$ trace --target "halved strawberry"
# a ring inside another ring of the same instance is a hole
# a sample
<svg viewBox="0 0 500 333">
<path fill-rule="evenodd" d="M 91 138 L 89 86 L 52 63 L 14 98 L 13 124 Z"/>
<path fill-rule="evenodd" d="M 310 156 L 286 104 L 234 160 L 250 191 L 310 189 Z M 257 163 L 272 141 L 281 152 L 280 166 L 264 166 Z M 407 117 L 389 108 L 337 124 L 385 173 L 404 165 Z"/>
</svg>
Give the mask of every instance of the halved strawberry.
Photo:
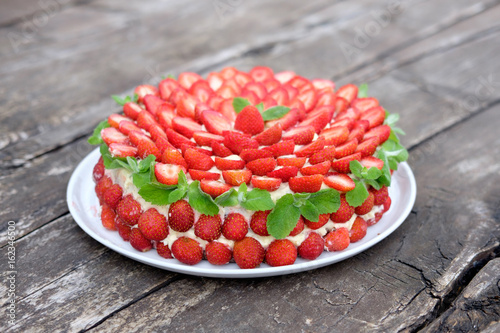
<svg viewBox="0 0 500 333">
<path fill-rule="evenodd" d="M 215 91 L 221 87 L 224 81 L 224 79 L 220 73 L 212 72 L 207 75 L 207 81 L 212 90 Z"/>
<path fill-rule="evenodd" d="M 237 116 L 234 125 L 234 129 L 238 130 L 248 134 L 255 135 L 261 133 L 264 129 L 264 121 L 261 114 L 257 108 L 253 106 L 249 105 L 244 108 Z"/>
<path fill-rule="evenodd" d="M 276 101 L 278 105 L 288 105 L 289 101 L 289 96 L 287 90 L 281 87 L 277 87 L 271 91 L 270 92 L 268 96 L 270 96 Z"/>
<path fill-rule="evenodd" d="M 346 99 L 336 94 L 335 107 L 335 113 L 338 114 L 339 114 L 347 110 L 349 103 Z"/>
<path fill-rule="evenodd" d="M 108 122 L 110 125 L 110 126 L 118 129 L 121 121 L 127 121 L 131 122 L 133 120 L 129 118 L 119 114 L 110 114 L 112 115 L 108 116 Z"/>
<path fill-rule="evenodd" d="M 224 193 L 228 191 L 232 188 L 230 185 L 214 180 L 201 180 L 200 183 L 201 190 L 206 193 L 215 198 Z"/>
<path fill-rule="evenodd" d="M 306 157 L 310 156 L 319 151 L 323 149 L 325 145 L 325 140 L 324 138 L 320 136 L 316 141 L 314 141 L 308 145 L 305 146 L 294 152 L 297 157 Z"/>
<path fill-rule="evenodd" d="M 207 156 L 206 154 L 202 153 L 195 149 L 190 148 L 185 151 L 184 157 L 188 165 L 188 169 L 193 169 L 206 171 L 211 169 L 214 165 L 214 162 L 211 157 Z"/>
<path fill-rule="evenodd" d="M 300 91 L 303 91 L 303 89 L 310 89 L 314 88 L 314 87 L 311 82 L 307 79 L 303 77 L 296 75 L 295 77 L 288 82 L 288 84 L 296 88 Z"/>
<path fill-rule="evenodd" d="M 225 99 L 231 99 L 235 98 L 238 94 L 238 90 L 237 92 L 230 84 L 227 84 L 227 81 L 223 83 L 223 84 L 216 92 L 217 95 L 224 98 Z"/>
<path fill-rule="evenodd" d="M 379 106 L 379 102 L 376 98 L 368 97 L 366 98 L 357 98 L 352 101 L 351 106 L 351 107 L 360 111 L 361 113 L 368 110 L 369 109 Z"/>
<path fill-rule="evenodd" d="M 327 88 L 328 88 L 328 91 L 332 91 L 333 92 L 335 88 L 335 83 L 332 81 L 324 79 L 313 79 L 311 82 L 316 89 L 321 90 Z"/>
<path fill-rule="evenodd" d="M 262 99 L 261 101 L 263 105 L 263 109 L 266 110 L 270 108 L 278 105 L 276 101 L 270 96 L 269 95 Z"/>
<path fill-rule="evenodd" d="M 362 158 L 360 162 L 364 167 L 368 168 L 375 167 L 381 170 L 382 170 L 383 166 L 384 166 L 384 162 L 378 158 L 377 158 L 373 156 L 366 156 Z"/>
<path fill-rule="evenodd" d="M 260 158 L 247 163 L 246 166 L 249 170 L 251 170 L 254 175 L 263 176 L 264 176 L 269 172 L 273 171 L 276 167 L 277 163 L 275 159 L 273 158 Z"/>
<path fill-rule="evenodd" d="M 335 110 L 334 106 L 330 105 L 324 105 L 322 106 L 317 106 L 306 115 L 306 119 L 314 118 L 321 114 L 326 113 L 328 116 L 328 123 L 332 120 Z"/>
<path fill-rule="evenodd" d="M 340 173 L 346 173 L 344 174 L 350 173 L 350 168 L 349 163 L 354 160 L 358 160 L 358 162 L 361 158 L 361 153 L 356 153 L 351 155 L 332 161 L 331 165 L 332 169 Z"/>
<path fill-rule="evenodd" d="M 217 95 L 212 95 L 206 103 L 212 110 L 219 110 L 221 106 L 221 105 L 225 100 L 221 97 Z M 234 109 L 233 112 L 234 114 Z"/>
<path fill-rule="evenodd" d="M 135 88 L 134 93 L 135 94 L 137 94 L 138 98 L 138 102 L 141 103 L 143 102 L 143 98 L 147 95 L 159 95 L 158 89 L 155 87 L 151 85 L 145 85 L 147 84 L 143 85 L 140 85 Z"/>
<path fill-rule="evenodd" d="M 233 131 L 226 131 L 223 133 L 224 139 L 224 145 L 228 148 L 234 153 L 239 155 L 244 149 L 256 149 L 259 147 L 259 143 L 255 139 L 247 137 L 247 136 L 241 133 Z"/>
<path fill-rule="evenodd" d="M 166 78 L 159 83 L 159 91 L 161 98 L 168 101 L 173 91 L 180 88 L 180 86 L 178 82 L 174 79 L 170 78 Z"/>
<path fill-rule="evenodd" d="M 265 98 L 267 94 L 267 90 L 263 84 L 259 82 L 250 82 L 245 85 L 243 90 L 242 91 L 244 94 L 245 90 L 255 93 L 259 100 L 261 100 Z"/>
<path fill-rule="evenodd" d="M 303 145 L 308 144 L 313 140 L 315 133 L 315 129 L 313 126 L 309 125 L 310 126 L 300 126 L 294 127 L 285 132 L 282 136 L 283 140 L 293 140 L 296 145 Z"/>
<path fill-rule="evenodd" d="M 371 129 L 367 132 L 365 133 L 363 139 L 367 139 L 371 137 L 376 136 L 379 138 L 379 144 L 382 144 L 389 138 L 391 129 L 390 126 L 386 125 L 381 125 Z"/>
<path fill-rule="evenodd" d="M 361 126 L 353 126 L 352 130 L 351 130 L 347 139 L 347 141 L 349 141 L 355 139 L 359 142 L 361 142 L 363 139 L 365 133 L 365 129 Z"/>
<path fill-rule="evenodd" d="M 272 70 L 268 67 L 260 66 L 255 66 L 249 73 L 255 82 L 260 82 L 275 78 L 274 77 L 274 74 Z"/>
<path fill-rule="evenodd" d="M 167 137 L 170 143 L 175 147 L 179 149 L 181 149 L 182 145 L 185 144 L 193 146 L 197 146 L 194 142 L 190 140 L 186 137 L 179 133 L 169 128 L 166 131 Z"/>
<path fill-rule="evenodd" d="M 139 113 L 136 121 L 138 126 L 148 131 L 151 126 L 153 125 L 157 125 L 158 123 L 153 115 L 149 112 L 145 110 Z"/>
<path fill-rule="evenodd" d="M 196 142 L 199 146 L 206 146 L 211 147 L 211 145 L 213 141 L 221 143 L 223 143 L 224 139 L 224 137 L 219 135 L 214 134 L 203 131 L 198 131 L 193 133 L 193 137 Z"/>
<path fill-rule="evenodd" d="M 114 143 L 126 144 L 129 143 L 129 137 L 128 137 L 122 133 L 117 129 L 113 127 L 109 127 L 101 130 L 101 136 L 104 141 L 108 146 Z"/>
<path fill-rule="evenodd" d="M 198 81 L 203 79 L 199 74 L 191 72 L 183 72 L 179 74 L 178 79 L 179 84 L 184 88 L 184 89 L 189 90 L 194 83 Z"/>
<path fill-rule="evenodd" d="M 111 143 L 109 146 L 109 150 L 112 156 L 115 157 L 125 158 L 129 156 L 133 157 L 137 155 L 137 148 L 129 145 L 127 144 L 115 143 Z"/>
<path fill-rule="evenodd" d="M 188 172 L 193 180 L 200 180 L 204 179 L 211 180 L 218 180 L 220 177 L 220 175 L 221 174 L 212 172 L 199 170 L 191 169 Z"/>
<path fill-rule="evenodd" d="M 224 170 L 222 173 L 223 178 L 226 183 L 232 186 L 239 186 L 243 183 L 249 183 L 251 178 L 252 178 L 252 172 L 249 170 L 244 169 L 246 170 Z"/>
<path fill-rule="evenodd" d="M 218 112 L 211 110 L 204 110 L 201 115 L 201 121 L 205 126 L 208 132 L 219 135 L 222 135 L 224 131 L 231 129 L 231 124 L 228 119 Z"/>
<path fill-rule="evenodd" d="M 285 71 L 277 73 L 274 75 L 275 79 L 276 79 L 283 84 L 287 83 L 288 82 L 296 76 L 296 75 L 294 72 L 290 71 Z"/>
<path fill-rule="evenodd" d="M 289 99 L 289 104 L 288 102 L 287 106 L 291 107 L 291 102 L 293 101 L 297 101 L 299 100 L 295 98 L 298 96 L 299 92 L 300 91 L 296 88 L 288 84 L 283 84 L 282 87 L 284 89 L 287 91 Z M 305 112 L 305 106 L 304 108 L 304 114 Z M 300 103 L 303 105 L 303 104 L 301 101 Z"/>
<path fill-rule="evenodd" d="M 306 157 L 278 157 L 277 160 L 277 164 L 280 166 L 294 166 L 298 168 L 302 168 L 304 165 L 307 159 Z"/>
<path fill-rule="evenodd" d="M 165 102 L 165 101 L 158 96 L 156 95 L 147 95 L 143 97 L 143 102 L 147 111 L 149 111 L 152 115 L 156 115 L 158 107 Z"/>
<path fill-rule="evenodd" d="M 211 145 L 212 151 L 214 155 L 221 157 L 227 157 L 233 154 L 231 150 L 230 150 L 222 144 L 215 141 L 213 141 Z"/>
<path fill-rule="evenodd" d="M 317 174 L 315 175 L 299 177 L 293 177 L 289 179 L 289 184 L 290 188 L 293 192 L 300 193 L 304 192 L 309 193 L 314 193 L 320 191 L 323 180 L 323 175 Z"/>
<path fill-rule="evenodd" d="M 363 128 L 365 132 L 369 130 L 370 126 L 370 122 L 368 120 L 364 119 L 360 119 L 356 121 L 355 121 L 352 128 L 361 127 Z"/>
<path fill-rule="evenodd" d="M 126 116 L 134 120 L 136 120 L 139 113 L 140 112 L 144 110 L 138 104 L 134 102 L 128 102 L 123 105 L 123 111 Z"/>
<path fill-rule="evenodd" d="M 220 71 L 220 74 L 223 79 L 226 80 L 233 78 L 238 72 L 238 71 L 236 68 L 232 67 L 226 67 Z"/>
<path fill-rule="evenodd" d="M 332 161 L 335 157 L 335 153 L 336 149 L 335 146 L 329 146 L 315 153 L 309 157 L 309 163 L 313 165 L 327 161 Z"/>
<path fill-rule="evenodd" d="M 139 131 L 141 130 L 135 123 L 131 121 L 124 120 L 119 123 L 119 130 L 126 135 L 128 135 L 130 131 L 136 130 L 134 131 Z"/>
<path fill-rule="evenodd" d="M 281 118 L 274 120 L 268 121 L 265 126 L 271 127 L 277 124 L 278 123 L 280 123 L 283 130 L 286 130 L 290 128 L 296 124 L 299 120 L 299 116 L 298 109 L 296 108 L 291 108 L 289 112 L 284 116 Z"/>
<path fill-rule="evenodd" d="M 337 190 L 343 192 L 347 192 L 352 190 L 355 188 L 355 184 L 353 180 L 347 175 L 346 174 L 338 173 L 334 173 L 328 174 L 324 177 L 323 182 L 329 187 Z"/>
<path fill-rule="evenodd" d="M 332 92 L 327 92 L 329 91 L 318 94 L 318 100 L 316 106 L 316 107 L 320 106 L 331 105 L 335 109 L 336 98 L 337 98 L 336 94 Z"/>
<path fill-rule="evenodd" d="M 214 89 L 213 91 L 209 84 L 206 80 L 198 80 L 190 87 L 189 92 L 189 93 L 197 98 L 200 102 L 205 103 L 206 103 L 211 96 L 215 94 Z"/>
<path fill-rule="evenodd" d="M 216 156 L 215 159 L 215 166 L 220 170 L 236 170 L 243 169 L 245 166 L 245 161 L 244 161 L 238 157 L 233 155 L 233 157 L 237 157 L 236 159 L 230 158 L 223 158 Z"/>
<path fill-rule="evenodd" d="M 217 109 L 217 111 L 227 119 L 230 123 L 234 123 L 235 120 L 237 115 L 234 109 L 232 103 L 233 99 L 232 97 L 223 100 Z"/>
<path fill-rule="evenodd" d="M 281 123 L 277 123 L 262 132 L 254 137 L 254 138 L 260 145 L 264 145 L 268 146 L 276 143 L 280 141 L 282 137 L 282 128 Z"/>
<path fill-rule="evenodd" d="M 305 225 L 311 229 L 316 230 L 324 226 L 328 221 L 330 217 L 330 214 L 320 214 L 319 216 L 319 220 L 315 222 L 309 220 L 304 218 L 304 221 Z"/>
<path fill-rule="evenodd" d="M 256 93 L 250 90 L 244 89 L 243 88 L 242 92 L 239 97 L 241 97 L 247 99 L 252 105 L 256 105 L 261 102 L 260 101 L 260 100 Z"/>
<path fill-rule="evenodd" d="M 162 155 L 162 162 L 166 164 L 174 164 L 179 165 L 187 169 L 188 166 L 187 163 L 182 155 L 182 153 L 176 149 L 172 148 L 169 148 L 165 149 Z"/>
<path fill-rule="evenodd" d="M 254 80 L 253 79 L 248 73 L 237 71 L 234 75 L 233 77 L 236 82 L 239 86 L 243 87 L 248 83 Z"/>
<path fill-rule="evenodd" d="M 155 163 L 155 175 L 158 181 L 163 184 L 170 185 L 174 185 L 178 183 L 178 175 L 181 170 L 187 172 L 185 168 L 181 166 L 172 164 Z"/>
<path fill-rule="evenodd" d="M 168 106 L 166 106 L 167 104 L 166 103 L 161 105 L 157 111 L 157 115 L 158 121 L 162 127 L 166 130 L 168 128 L 172 128 L 172 119 L 176 116 L 175 112 L 175 108 L 172 108 Z"/>
<path fill-rule="evenodd" d="M 212 109 L 208 104 L 201 102 L 199 103 L 197 103 L 195 107 L 195 116 L 194 120 L 199 123 L 201 123 L 201 115 L 203 111 L 208 110 L 212 110 Z"/>
<path fill-rule="evenodd" d="M 239 156 L 247 163 L 256 159 L 262 158 L 273 157 L 273 155 L 270 151 L 262 149 L 244 149 L 240 154 Z"/>
<path fill-rule="evenodd" d="M 167 136 L 165 132 L 159 124 L 154 124 L 149 127 L 149 132 L 151 136 L 151 139 L 154 141 L 158 140 L 160 137 L 167 138 Z"/>
<path fill-rule="evenodd" d="M 348 130 L 349 132 L 353 127 L 354 123 L 354 119 L 350 117 L 346 117 L 344 118 L 340 118 L 342 119 L 336 118 L 335 120 L 331 122 L 330 126 L 331 128 L 335 127 L 342 126 L 346 127 Z"/>
<path fill-rule="evenodd" d="M 281 87 L 281 83 L 277 80 L 273 78 L 263 81 L 262 82 L 266 88 L 267 91 L 270 92 L 280 87 Z M 266 97 L 269 97 L 274 99 L 274 97 L 269 95 Z"/>
<path fill-rule="evenodd" d="M 218 90 L 224 89 L 226 87 L 230 88 L 231 90 L 235 92 L 235 95 L 226 95 L 222 97 L 227 98 L 233 98 L 241 94 L 242 88 L 235 79 L 234 77 L 224 81 L 223 85 Z"/>
<path fill-rule="evenodd" d="M 300 170 L 301 174 L 306 176 L 319 174 L 324 175 L 328 172 L 331 166 L 331 162 L 327 159 L 326 161 L 313 165 L 301 168 Z"/>
<path fill-rule="evenodd" d="M 137 148 L 137 156 L 143 159 L 150 155 L 155 155 L 158 160 L 161 159 L 161 155 L 160 151 L 154 142 L 146 135 L 142 132 L 134 131 L 129 132 L 129 137 L 131 141 Z"/>
<path fill-rule="evenodd" d="M 346 101 L 350 103 L 357 97 L 358 93 L 358 87 L 352 84 L 347 84 L 338 89 L 337 94 L 337 96 L 344 98 Z"/>
<path fill-rule="evenodd" d="M 365 140 L 359 144 L 358 145 L 355 152 L 357 153 L 361 153 L 362 157 L 373 155 L 376 149 L 379 144 L 379 138 L 376 136 L 370 138 Z"/>
<path fill-rule="evenodd" d="M 379 106 L 372 108 L 362 113 L 360 119 L 369 121 L 369 127 L 370 129 L 383 124 L 385 117 L 385 112 L 383 108 Z"/>
<path fill-rule="evenodd" d="M 160 152 L 162 155 L 166 149 L 170 148 L 174 149 L 174 146 L 171 144 L 170 143 L 166 137 L 161 137 L 161 136 L 154 140 L 154 141 Z"/>
<path fill-rule="evenodd" d="M 193 120 L 194 119 L 183 117 L 174 117 L 172 120 L 172 126 L 174 130 L 188 138 L 192 138 L 193 137 L 193 133 L 198 131 L 202 131 L 202 126 L 198 123 Z"/>
<path fill-rule="evenodd" d="M 295 177 L 297 176 L 299 169 L 298 167 L 294 166 L 285 166 L 267 173 L 267 177 L 277 178 L 281 179 L 282 182 L 288 182 L 290 178 Z"/>
<path fill-rule="evenodd" d="M 188 117 L 194 119 L 195 117 L 195 110 L 196 104 L 200 102 L 194 97 L 190 95 L 187 95 L 179 101 L 176 106 L 177 114 L 179 116 L 184 117 Z"/>
<path fill-rule="evenodd" d="M 314 89 L 310 89 L 303 91 L 302 92 L 300 88 L 299 91 L 299 95 L 296 97 L 304 104 L 306 112 L 306 113 L 311 111 L 316 105 L 318 99 L 317 94 L 315 89 L 313 88 Z"/>
<path fill-rule="evenodd" d="M 336 146 L 340 145 L 346 141 L 349 135 L 349 131 L 347 127 L 334 125 L 334 126 L 327 129 L 325 129 L 319 134 L 325 138 L 325 145 L 332 145 Z"/>
<path fill-rule="evenodd" d="M 358 140 L 354 138 L 355 139 L 350 140 L 346 142 L 340 146 L 336 147 L 335 156 L 336 160 L 346 156 L 350 155 L 354 153 L 356 149 L 358 144 Z"/>
</svg>

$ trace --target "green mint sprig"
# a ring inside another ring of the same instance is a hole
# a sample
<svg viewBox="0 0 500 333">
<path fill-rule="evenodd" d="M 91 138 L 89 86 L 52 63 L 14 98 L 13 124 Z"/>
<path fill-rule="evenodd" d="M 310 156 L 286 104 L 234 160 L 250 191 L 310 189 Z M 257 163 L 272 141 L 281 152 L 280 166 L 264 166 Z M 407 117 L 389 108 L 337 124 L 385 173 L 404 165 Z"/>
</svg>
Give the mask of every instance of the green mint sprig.
<svg viewBox="0 0 500 333">
<path fill-rule="evenodd" d="M 256 107 L 262 115 L 264 121 L 267 121 L 281 118 L 289 112 L 291 108 L 284 106 L 274 106 L 264 111 L 264 107 L 263 103 L 259 103 Z M 232 104 L 233 108 L 237 114 L 241 112 L 245 107 L 251 105 L 247 98 L 237 97 L 233 99 Z"/>
<path fill-rule="evenodd" d="M 357 98 L 364 98 L 368 97 L 368 84 L 366 83 L 362 83 L 358 88 L 358 94 Z"/>
<path fill-rule="evenodd" d="M 215 198 L 215 203 L 221 206 L 226 207 L 233 207 L 239 205 L 247 210 L 258 211 L 270 210 L 274 208 L 275 204 L 270 195 L 267 191 L 255 188 L 249 192 L 246 183 L 242 183 L 237 190 L 233 188 L 226 192 Z"/>
<path fill-rule="evenodd" d="M 114 101 L 118 104 L 122 106 L 128 102 L 137 102 L 138 100 L 138 95 L 136 94 L 135 93 L 132 97 L 128 96 L 126 96 L 123 98 L 117 95 L 113 95 L 111 96 Z"/>
<path fill-rule="evenodd" d="M 102 140 L 101 133 L 102 129 L 110 127 L 109 121 L 105 120 L 99 123 L 94 130 L 92 136 L 90 136 L 87 140 L 89 144 L 94 145 L 99 145 L 105 142 Z"/>
</svg>

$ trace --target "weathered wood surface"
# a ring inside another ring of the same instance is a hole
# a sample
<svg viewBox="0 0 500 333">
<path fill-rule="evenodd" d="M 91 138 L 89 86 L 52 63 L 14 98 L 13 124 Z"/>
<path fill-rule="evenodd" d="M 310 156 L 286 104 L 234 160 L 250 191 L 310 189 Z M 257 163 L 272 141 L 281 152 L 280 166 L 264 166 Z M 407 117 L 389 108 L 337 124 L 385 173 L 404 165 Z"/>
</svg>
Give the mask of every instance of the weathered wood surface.
<svg viewBox="0 0 500 333">
<path fill-rule="evenodd" d="M 0 75 L 0 247 L 7 253 L 7 220 L 16 221 L 17 279 L 17 314 L 15 327 L 1 320 L 2 331 L 174 331 L 308 331 L 315 332 L 496 330 L 499 321 L 498 256 L 500 249 L 499 208 L 500 190 L 498 186 L 500 141 L 496 133 L 500 118 L 500 64 L 497 60 L 500 42 L 500 1 L 405 1 L 396 6 L 376 1 L 274 1 L 173 1 L 143 2 L 54 0 L 46 22 L 41 20 L 32 32 L 28 28 L 40 14 L 40 2 L 4 2 L 0 7 L 1 60 Z M 92 149 L 84 141 L 97 121 L 117 110 L 108 95 L 128 92 L 137 84 L 157 81 L 161 75 L 190 69 L 204 74 L 229 65 L 248 70 L 259 63 L 278 70 L 291 69 L 307 77 L 331 77 L 340 83 L 369 81 L 371 91 L 389 111 L 401 113 L 401 125 L 409 134 L 403 139 L 411 154 L 410 163 L 417 179 L 418 197 L 411 215 L 397 231 L 377 246 L 340 264 L 289 276 L 246 280 L 205 279 L 181 275 L 143 265 L 112 252 L 90 238 L 73 221 L 66 207 L 65 190 L 73 168 Z M 364 44 L 356 37 L 359 31 L 369 32 L 376 22 L 381 29 L 371 31 Z M 25 37 L 17 44 L 11 44 L 13 36 Z M 8 285 L 0 284 L 0 292 L 6 296 Z M 9 270 L 5 261 L 1 265 L 3 273 Z M 375 14 L 385 11 L 387 20 Z M 6 299 L 1 299 L 2 310 L 6 309 Z"/>
</svg>

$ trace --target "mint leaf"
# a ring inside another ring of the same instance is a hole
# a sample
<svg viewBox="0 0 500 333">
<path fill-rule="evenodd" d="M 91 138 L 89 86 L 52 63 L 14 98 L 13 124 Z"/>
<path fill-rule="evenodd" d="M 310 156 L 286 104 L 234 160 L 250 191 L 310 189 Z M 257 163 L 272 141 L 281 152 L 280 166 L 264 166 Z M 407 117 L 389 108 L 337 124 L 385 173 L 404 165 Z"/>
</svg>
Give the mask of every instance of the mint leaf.
<svg viewBox="0 0 500 333">
<path fill-rule="evenodd" d="M 358 98 L 363 98 L 368 97 L 368 84 L 364 83 L 360 85 L 358 89 Z"/>
<path fill-rule="evenodd" d="M 140 172 L 139 167 L 139 165 L 136 159 L 133 157 L 128 156 L 126 159 L 127 163 L 130 168 L 131 171 L 135 173 L 136 172 Z"/>
<path fill-rule="evenodd" d="M 104 141 L 102 140 L 101 133 L 102 129 L 110 127 L 110 125 L 107 120 L 104 120 L 99 123 L 94 130 L 92 136 L 87 139 L 88 143 L 92 145 L 99 145 L 103 143 Z"/>
<path fill-rule="evenodd" d="M 230 207 L 235 206 L 239 204 L 238 199 L 238 195 L 237 191 L 233 188 L 230 189 L 230 190 L 226 192 L 215 198 L 215 203 L 218 205 L 225 207 Z"/>
<path fill-rule="evenodd" d="M 369 185 L 377 190 L 380 190 L 382 187 L 383 186 L 376 181 L 377 180 L 373 180 L 367 179 L 369 180 L 365 180 L 365 184 Z"/>
<path fill-rule="evenodd" d="M 145 172 L 150 170 L 152 162 L 155 162 L 156 160 L 156 156 L 151 154 L 139 162 L 138 167 L 139 171 L 141 172 Z M 153 168 L 154 170 L 154 166 L 153 164 Z"/>
<path fill-rule="evenodd" d="M 398 121 L 400 117 L 399 114 L 392 114 L 388 113 L 387 112 L 386 117 L 384 121 L 384 124 L 389 125 L 391 127 Z"/>
<path fill-rule="evenodd" d="M 100 147 L 100 151 L 101 155 L 103 158 L 103 162 L 106 169 L 114 169 L 121 168 L 124 166 L 119 162 L 123 162 L 128 168 L 128 164 L 125 163 L 125 159 L 112 157 L 107 145 L 103 142 Z"/>
<path fill-rule="evenodd" d="M 150 184 L 144 184 L 139 190 L 139 195 L 146 201 L 156 205 L 163 206 L 169 204 L 169 195 L 174 190 L 170 189 L 161 189 Z"/>
<path fill-rule="evenodd" d="M 275 106 L 268 109 L 264 112 L 262 114 L 263 120 L 266 121 L 282 118 L 285 115 L 290 111 L 290 107 L 280 106 Z"/>
<path fill-rule="evenodd" d="M 240 202 L 241 206 L 247 210 L 258 211 L 270 210 L 274 208 L 275 205 L 268 191 L 256 188 L 246 194 L 244 201 Z"/>
<path fill-rule="evenodd" d="M 135 103 L 138 101 L 139 97 L 137 93 L 134 93 L 133 97 L 132 97 L 131 101 Z"/>
<path fill-rule="evenodd" d="M 232 104 L 233 108 L 236 113 L 239 113 L 247 106 L 252 104 L 245 98 L 240 97 L 236 97 L 235 99 L 234 97 Z"/>
<path fill-rule="evenodd" d="M 340 206 L 340 196 L 339 192 L 333 189 L 324 189 L 312 194 L 308 201 L 314 205 L 318 210 L 318 214 L 324 214 L 336 212 Z"/>
<path fill-rule="evenodd" d="M 383 185 L 390 186 L 391 182 L 391 176 L 390 171 L 389 162 L 384 149 L 383 148 L 377 153 L 377 157 L 383 161 L 384 165 L 382 169 L 382 175 L 378 178 L 378 182 Z"/>
<path fill-rule="evenodd" d="M 351 206 L 356 207 L 362 205 L 364 201 L 368 198 L 369 194 L 363 182 L 362 181 L 354 180 L 356 187 L 352 190 L 346 193 L 346 200 Z"/>
<path fill-rule="evenodd" d="M 177 189 L 176 189 L 170 194 L 169 199 L 169 203 L 172 203 L 184 198 L 188 190 L 188 186 L 187 179 L 185 173 L 181 170 L 178 175 L 178 180 Z"/>
<path fill-rule="evenodd" d="M 171 192 L 168 199 L 168 203 L 170 204 L 182 199 L 183 198 L 185 197 L 187 191 L 177 188 Z"/>
<path fill-rule="evenodd" d="M 260 103 L 255 106 L 259 111 L 261 114 L 264 110 L 264 105 L 262 102 Z"/>
<path fill-rule="evenodd" d="M 363 179 L 375 180 L 376 179 L 380 177 L 382 173 L 381 170 L 375 167 L 371 167 L 370 169 L 367 169 L 365 166 L 361 174 Z"/>
<path fill-rule="evenodd" d="M 148 172 L 139 172 L 137 173 L 133 173 L 132 176 L 133 183 L 136 187 L 140 189 L 141 188 L 145 185 L 150 183 L 151 179 L 150 178 L 150 173 Z"/>
<path fill-rule="evenodd" d="M 200 181 L 193 181 L 188 187 L 188 192 L 189 203 L 192 208 L 203 214 L 213 216 L 219 213 L 219 209 L 211 197 L 211 196 L 204 192 L 200 188 Z"/>
<path fill-rule="evenodd" d="M 299 218 L 301 213 L 299 208 L 293 206 L 294 198 L 292 194 L 287 194 L 277 200 L 275 208 L 270 213 L 267 218 L 267 229 L 270 235 L 271 235 L 277 239 L 282 239 L 288 236 L 295 227 Z"/>
<path fill-rule="evenodd" d="M 114 101 L 118 104 L 122 106 L 126 103 L 126 98 L 121 98 L 121 97 L 117 95 L 113 95 L 111 96 Z"/>
<path fill-rule="evenodd" d="M 319 220 L 319 211 L 314 204 L 313 205 L 310 201 L 306 200 L 304 204 L 299 208 L 300 210 L 301 215 L 308 220 L 314 222 L 318 222 Z"/>
<path fill-rule="evenodd" d="M 354 161 L 350 161 L 349 166 L 351 171 L 356 177 L 361 178 L 362 178 L 361 171 L 362 173 L 363 168 L 362 164 L 358 161 L 356 160 L 352 160 Z"/>
</svg>

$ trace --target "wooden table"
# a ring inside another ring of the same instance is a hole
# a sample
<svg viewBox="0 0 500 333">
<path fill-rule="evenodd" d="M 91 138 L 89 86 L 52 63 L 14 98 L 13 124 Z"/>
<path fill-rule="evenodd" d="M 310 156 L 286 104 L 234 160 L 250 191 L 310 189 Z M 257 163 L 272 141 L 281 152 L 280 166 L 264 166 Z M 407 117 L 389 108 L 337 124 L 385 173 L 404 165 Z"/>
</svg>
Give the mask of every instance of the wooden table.
<svg viewBox="0 0 500 333">
<path fill-rule="evenodd" d="M 2 248 L 1 331 L 15 332 L 102 331 L 119 332 L 184 331 L 207 332 L 294 332 L 499 331 L 500 227 L 500 139 L 498 128 L 500 124 L 500 1 L 414 0 L 399 2 L 371 1 L 274 1 L 212 0 L 208 1 L 26 0 L 4 0 L 0 5 L 0 76 L 0 244 Z M 256 65 L 268 65 L 276 71 L 291 70 L 310 78 L 333 78 L 338 84 L 369 82 L 369 93 L 377 97 L 386 109 L 401 115 L 400 125 L 407 133 L 404 142 L 411 154 L 409 162 L 417 178 L 418 197 L 410 216 L 391 236 L 369 250 L 339 264 L 286 276 L 244 280 L 200 278 L 163 271 L 128 259 L 94 241 L 77 226 L 68 211 L 65 195 L 68 180 L 75 167 L 93 148 L 85 142 L 96 123 L 119 109 L 109 96 L 113 94 L 129 94 L 138 83 L 158 83 L 161 76 L 188 70 L 204 74 L 231 65 L 246 71 Z M 9 263 L 9 225 L 14 230 L 15 264 Z M 15 307 L 8 301 L 11 284 L 15 287 Z M 14 326 L 9 321 L 10 308 L 15 312 Z"/>
</svg>

